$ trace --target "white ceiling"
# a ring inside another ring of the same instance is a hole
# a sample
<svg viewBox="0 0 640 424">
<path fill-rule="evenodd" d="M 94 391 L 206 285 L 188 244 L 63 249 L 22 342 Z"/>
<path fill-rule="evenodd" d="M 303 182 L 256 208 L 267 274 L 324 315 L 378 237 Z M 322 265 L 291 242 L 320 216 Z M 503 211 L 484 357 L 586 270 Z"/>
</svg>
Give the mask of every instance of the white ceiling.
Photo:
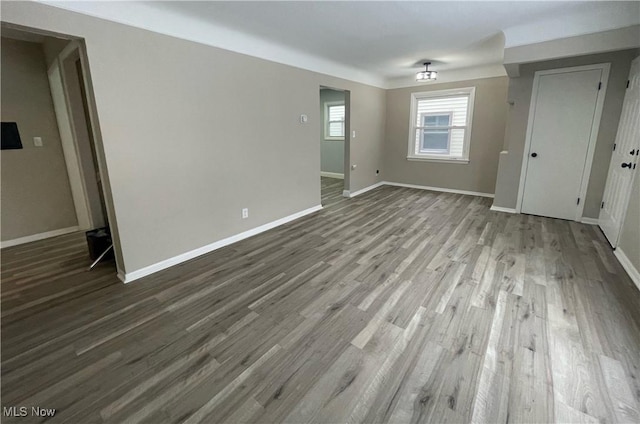
<svg viewBox="0 0 640 424">
<path fill-rule="evenodd" d="M 504 73 L 502 66 L 504 47 L 526 44 L 618 28 L 640 23 L 640 2 L 587 2 L 545 1 L 541 2 L 435 1 L 341 1 L 161 1 L 139 2 L 47 2 L 53 5 L 141 27 L 296 66 L 379 85 L 414 74 L 426 59 L 433 61 L 432 69 L 440 71 L 458 71 L 473 68 L 485 69 L 485 73 Z"/>
</svg>

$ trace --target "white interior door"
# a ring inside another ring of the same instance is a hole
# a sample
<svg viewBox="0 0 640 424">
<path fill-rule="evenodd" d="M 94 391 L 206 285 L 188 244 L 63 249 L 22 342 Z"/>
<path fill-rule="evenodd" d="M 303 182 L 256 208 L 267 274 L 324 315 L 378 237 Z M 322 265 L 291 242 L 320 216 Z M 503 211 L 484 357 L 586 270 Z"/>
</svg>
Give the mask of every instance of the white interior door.
<svg viewBox="0 0 640 424">
<path fill-rule="evenodd" d="M 640 56 L 632 62 L 628 86 L 625 96 L 617 133 L 608 173 L 599 220 L 599 224 L 612 246 L 616 247 L 618 241 L 620 228 L 624 219 L 624 213 L 627 209 L 631 187 L 640 152 Z"/>
<path fill-rule="evenodd" d="M 599 120 L 596 111 L 603 69 L 597 69 L 559 70 L 552 73 L 539 72 L 534 87 L 530 124 L 528 150 L 525 159 L 524 185 L 522 193 L 521 212 L 531 214 L 570 220 L 578 219 L 581 214 L 580 196 L 595 118 Z"/>
</svg>

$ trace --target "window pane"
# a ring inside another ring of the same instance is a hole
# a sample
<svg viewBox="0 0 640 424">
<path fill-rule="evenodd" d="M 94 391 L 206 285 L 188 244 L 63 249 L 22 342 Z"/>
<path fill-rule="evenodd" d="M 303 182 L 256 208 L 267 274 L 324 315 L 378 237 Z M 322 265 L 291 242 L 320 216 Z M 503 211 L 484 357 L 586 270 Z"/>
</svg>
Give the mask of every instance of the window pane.
<svg viewBox="0 0 640 424">
<path fill-rule="evenodd" d="M 460 159 L 468 157 L 468 137 L 466 137 L 468 128 L 467 116 L 470 106 L 470 102 L 473 89 L 463 89 L 458 93 L 449 95 L 445 92 L 424 93 L 413 93 L 412 109 L 413 123 L 413 135 L 409 142 L 409 157 L 419 157 L 439 159 Z"/>
<path fill-rule="evenodd" d="M 423 125 L 426 126 L 436 126 L 437 115 L 433 115 L 431 116 L 424 116 L 423 118 L 424 120 Z"/>
<path fill-rule="evenodd" d="M 330 122 L 329 125 L 329 136 L 332 137 L 344 137 L 344 123 L 342 122 Z"/>
<path fill-rule="evenodd" d="M 449 131 L 439 130 L 423 130 L 422 140 L 421 147 L 421 151 L 438 151 L 447 152 L 449 149 Z"/>
<path fill-rule="evenodd" d="M 344 121 L 345 115 L 345 106 L 343 105 L 336 105 L 334 106 L 329 106 L 328 110 L 329 120 L 330 121 Z"/>
<path fill-rule="evenodd" d="M 450 125 L 450 114 L 444 114 L 442 115 L 428 115 L 424 116 L 423 126 L 432 126 L 445 127 Z"/>
</svg>

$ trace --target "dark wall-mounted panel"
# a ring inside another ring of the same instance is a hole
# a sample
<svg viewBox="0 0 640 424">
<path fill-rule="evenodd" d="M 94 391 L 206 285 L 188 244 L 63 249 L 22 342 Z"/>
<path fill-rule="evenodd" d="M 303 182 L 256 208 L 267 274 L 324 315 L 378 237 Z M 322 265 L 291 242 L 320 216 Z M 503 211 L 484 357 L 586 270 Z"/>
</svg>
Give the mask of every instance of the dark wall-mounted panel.
<svg viewBox="0 0 640 424">
<path fill-rule="evenodd" d="M 16 122 L 1 122 L 1 150 L 10 149 L 23 149 L 18 129 Z"/>
</svg>

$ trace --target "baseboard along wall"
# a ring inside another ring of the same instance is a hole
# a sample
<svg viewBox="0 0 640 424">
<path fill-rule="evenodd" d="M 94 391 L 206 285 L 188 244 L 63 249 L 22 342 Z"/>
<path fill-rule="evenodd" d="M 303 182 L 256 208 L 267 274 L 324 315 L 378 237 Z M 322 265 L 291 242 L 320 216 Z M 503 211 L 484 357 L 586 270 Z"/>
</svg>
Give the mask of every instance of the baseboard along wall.
<svg viewBox="0 0 640 424">
<path fill-rule="evenodd" d="M 0 248 L 5 248 L 27 243 L 45 239 L 54 237 L 79 231 L 79 226 L 74 226 L 50 231 L 32 235 L 26 236 L 19 238 L 0 242 Z"/>
<path fill-rule="evenodd" d="M 240 233 L 190 251 L 131 272 L 122 273 L 118 273 L 118 278 L 125 283 L 129 283 L 162 270 L 205 254 L 261 233 L 318 211 L 322 209 L 322 205 L 318 205 L 299 212 Z"/>
</svg>

